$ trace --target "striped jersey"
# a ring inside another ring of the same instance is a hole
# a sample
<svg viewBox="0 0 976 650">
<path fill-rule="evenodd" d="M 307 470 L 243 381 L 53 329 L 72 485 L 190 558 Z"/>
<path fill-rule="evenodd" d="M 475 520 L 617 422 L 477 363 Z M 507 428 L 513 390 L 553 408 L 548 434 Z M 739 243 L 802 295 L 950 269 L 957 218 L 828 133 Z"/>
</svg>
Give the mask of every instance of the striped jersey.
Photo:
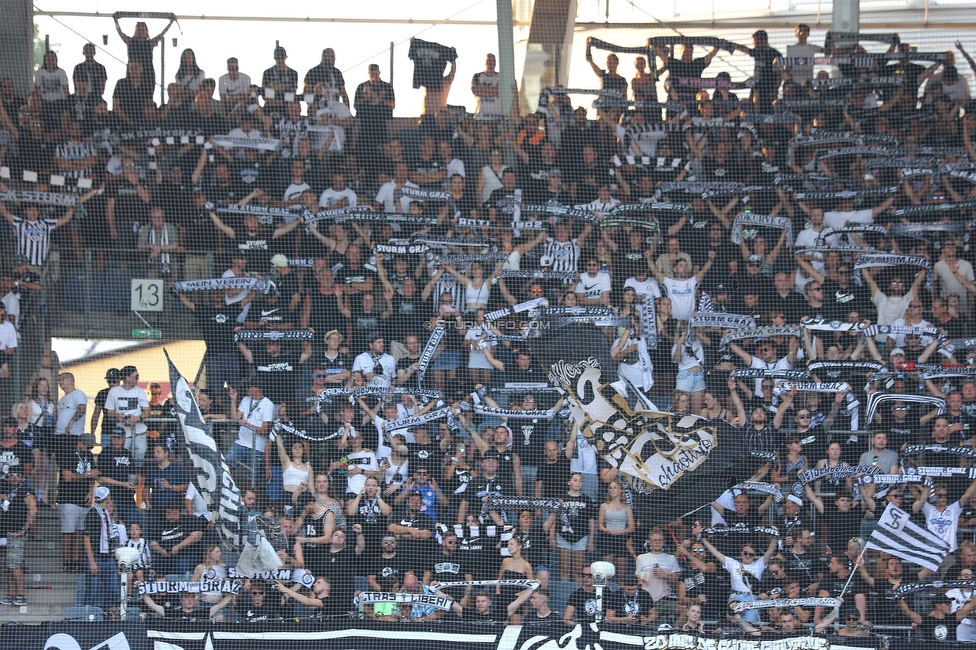
<svg viewBox="0 0 976 650">
<path fill-rule="evenodd" d="M 45 263 L 50 251 L 51 239 L 51 234 L 56 227 L 57 220 L 53 219 L 39 219 L 35 221 L 31 221 L 15 216 L 13 222 L 17 245 L 17 253 L 24 255 L 30 260 L 30 265 L 41 266 Z"/>
</svg>

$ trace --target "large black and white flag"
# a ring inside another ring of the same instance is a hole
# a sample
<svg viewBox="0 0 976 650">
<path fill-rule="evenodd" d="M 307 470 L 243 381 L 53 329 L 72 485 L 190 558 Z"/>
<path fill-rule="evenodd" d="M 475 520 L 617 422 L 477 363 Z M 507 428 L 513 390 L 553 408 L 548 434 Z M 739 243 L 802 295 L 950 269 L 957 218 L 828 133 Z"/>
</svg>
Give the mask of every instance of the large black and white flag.
<svg viewBox="0 0 976 650">
<path fill-rule="evenodd" d="M 276 539 L 282 536 L 276 521 L 248 515 L 239 490 L 200 410 L 198 403 L 187 382 L 166 353 L 170 376 L 170 383 L 174 398 L 174 411 L 182 429 L 186 446 L 192 465 L 191 473 L 194 484 L 207 506 L 207 510 L 214 514 L 214 523 L 223 542 L 241 556 L 236 570 L 241 574 L 251 576 L 257 572 L 272 571 L 281 567 L 281 562 L 269 538 Z"/>
<path fill-rule="evenodd" d="M 889 553 L 907 561 L 920 565 L 933 571 L 937 570 L 949 551 L 950 545 L 933 533 L 910 522 L 910 513 L 900 509 L 889 503 L 867 543 L 867 548 Z"/>
</svg>

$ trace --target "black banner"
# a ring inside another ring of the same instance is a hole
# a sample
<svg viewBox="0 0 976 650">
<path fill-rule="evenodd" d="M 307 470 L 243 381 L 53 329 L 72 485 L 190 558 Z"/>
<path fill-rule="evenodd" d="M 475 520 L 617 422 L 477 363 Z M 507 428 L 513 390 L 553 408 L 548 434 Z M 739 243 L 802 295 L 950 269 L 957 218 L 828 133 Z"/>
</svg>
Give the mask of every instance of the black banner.
<svg viewBox="0 0 976 650">
<path fill-rule="evenodd" d="M 658 632 L 655 627 L 622 625 L 605 626 L 589 625 L 565 626 L 559 618 L 549 623 L 518 626 L 496 623 L 446 622 L 438 624 L 394 624 L 382 622 L 353 621 L 344 616 L 320 620 L 271 621 L 213 624 L 207 621 L 152 618 L 121 623 L 50 623 L 40 626 L 6 626 L 0 640 L 0 650 L 148 650 L 161 647 L 184 650 L 277 650 L 372 650 L 378 647 L 388 647 L 400 650 L 455 650 L 461 646 L 469 650 L 663 650 L 695 648 L 720 648 L 731 650 L 842 650 L 846 647 L 881 647 L 880 640 L 801 635 L 790 637 L 770 634 L 759 637 L 718 639 L 683 633 Z"/>
</svg>

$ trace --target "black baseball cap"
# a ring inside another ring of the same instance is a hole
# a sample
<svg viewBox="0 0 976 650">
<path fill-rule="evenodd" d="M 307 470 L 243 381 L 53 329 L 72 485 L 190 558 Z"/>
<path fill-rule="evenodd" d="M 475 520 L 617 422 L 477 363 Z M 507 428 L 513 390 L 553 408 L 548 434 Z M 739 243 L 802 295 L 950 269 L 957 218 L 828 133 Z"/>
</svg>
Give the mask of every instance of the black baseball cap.
<svg viewBox="0 0 976 650">
<path fill-rule="evenodd" d="M 121 371 L 117 368 L 110 368 L 106 373 L 105 377 L 106 381 L 118 381 L 122 379 Z"/>
</svg>

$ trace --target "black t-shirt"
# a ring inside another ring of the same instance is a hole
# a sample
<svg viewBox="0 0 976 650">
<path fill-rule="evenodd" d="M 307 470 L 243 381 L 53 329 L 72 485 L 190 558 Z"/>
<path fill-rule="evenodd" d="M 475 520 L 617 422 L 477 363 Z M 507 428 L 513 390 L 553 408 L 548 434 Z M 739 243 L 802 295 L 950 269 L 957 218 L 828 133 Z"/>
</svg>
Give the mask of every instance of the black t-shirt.
<svg viewBox="0 0 976 650">
<path fill-rule="evenodd" d="M 670 75 L 676 79 L 681 78 L 701 78 L 702 73 L 708 65 L 704 58 L 693 59 L 691 62 L 685 62 L 678 59 L 671 58 L 668 62 L 668 68 Z M 698 89 L 691 87 L 680 86 L 676 80 L 671 85 L 677 93 L 680 100 L 684 101 L 694 99 Z"/>
<path fill-rule="evenodd" d="M 920 632 L 919 636 L 924 640 L 922 644 L 937 642 L 944 643 L 956 643 L 956 629 L 959 624 L 953 616 L 948 616 L 943 619 L 939 619 L 929 615 L 922 616 L 922 623 L 918 627 Z"/>
<path fill-rule="evenodd" d="M 556 463 L 550 464 L 544 462 L 538 466 L 537 475 L 537 481 L 542 481 L 542 497 L 558 498 L 565 494 L 566 486 L 568 480 L 571 474 L 571 462 L 561 453 Z"/>
<path fill-rule="evenodd" d="M 143 122 L 145 107 L 153 103 L 152 94 L 154 89 L 152 85 L 144 80 L 138 87 L 131 83 L 130 78 L 124 77 L 117 82 L 113 93 L 113 100 L 118 101 L 119 108 L 132 120 L 137 123 Z"/>
<path fill-rule="evenodd" d="M 239 314 L 238 305 L 222 305 L 218 310 L 207 303 L 197 304 L 194 311 L 200 332 L 206 344 L 208 353 L 213 354 L 237 354 L 238 350 L 234 338 L 234 329 L 238 324 L 236 320 Z"/>
<path fill-rule="evenodd" d="M 131 474 L 136 474 L 136 468 L 130 451 L 124 448 L 116 448 L 109 446 L 103 448 L 102 452 L 97 456 L 97 466 L 100 476 L 122 482 L 129 482 Z M 110 484 L 109 488 L 114 502 L 119 505 L 131 502 L 134 490 Z"/>
<path fill-rule="evenodd" d="M 859 510 L 852 509 L 847 512 L 840 512 L 834 503 L 824 503 L 823 525 L 827 536 L 827 542 L 833 553 L 841 553 L 845 551 L 849 540 L 858 536 L 862 515 Z"/>
<path fill-rule="evenodd" d="M 432 472 L 441 464 L 439 459 L 442 457 L 438 444 L 432 442 L 427 444 L 411 443 L 407 443 L 410 459 L 410 466 L 411 470 L 421 467 L 425 467 Z"/>
<path fill-rule="evenodd" d="M 181 515 L 180 521 L 172 522 L 165 519 L 163 515 L 159 514 L 149 528 L 150 533 L 148 539 L 157 543 L 165 550 L 169 551 L 184 540 L 195 531 L 202 531 L 206 523 L 205 519 L 185 514 Z"/>
<path fill-rule="evenodd" d="M 115 198 L 114 212 L 115 227 L 120 239 L 125 242 L 135 242 L 138 236 L 138 232 L 142 225 L 148 222 L 149 208 L 149 203 L 144 202 L 139 195 L 136 187 L 123 179 L 110 188 L 109 198 Z"/>
<path fill-rule="evenodd" d="M 283 346 L 279 356 L 271 356 L 264 347 L 259 347 L 252 352 L 253 366 L 256 376 L 263 379 L 266 394 L 275 404 L 279 404 L 292 398 L 295 393 L 300 366 L 298 353 Z"/>
<path fill-rule="evenodd" d="M 591 592 L 587 592 L 579 588 L 570 595 L 567 605 L 574 607 L 574 619 L 580 623 L 589 623 L 594 622 L 598 608 L 595 590 Z"/>
<path fill-rule="evenodd" d="M 480 613 L 473 604 L 463 609 L 462 620 L 469 622 L 480 622 L 487 623 L 502 622 L 507 619 L 507 613 L 500 613 L 499 609 L 493 601 L 490 609 L 487 614 Z"/>
<path fill-rule="evenodd" d="M 545 446 L 550 420 L 534 418 L 530 420 L 528 419 L 510 420 L 509 425 L 513 432 L 512 450 L 517 453 L 522 466 L 538 466 L 545 463 Z"/>
<path fill-rule="evenodd" d="M 754 76 L 755 86 L 768 92 L 777 88 L 779 84 L 778 68 L 772 64 L 776 58 L 782 56 L 778 51 L 772 48 L 767 48 L 763 49 L 753 48 L 748 51 L 748 54 L 754 58 Z"/>
<path fill-rule="evenodd" d="M 826 279 L 823 283 L 823 296 L 825 303 L 823 308 L 826 317 L 830 319 L 846 321 L 848 314 L 852 311 L 863 313 L 870 303 L 866 288 L 857 286 L 851 282 L 846 289 L 841 287 L 835 280 Z"/>
<path fill-rule="evenodd" d="M 447 582 L 454 582 L 467 580 L 466 575 L 475 575 L 473 568 L 468 566 L 469 557 L 464 553 L 456 552 L 446 556 L 443 552 L 436 552 L 429 555 L 429 561 L 425 566 L 425 572 L 430 571 L 430 581 Z M 444 591 L 458 600 L 463 596 L 465 591 L 465 587 L 448 588 Z"/>
<path fill-rule="evenodd" d="M 634 616 L 638 619 L 649 615 L 654 609 L 654 602 L 650 594 L 642 589 L 638 588 L 633 597 L 628 597 L 623 589 L 611 593 L 605 608 L 608 611 L 613 611 L 617 617 L 628 616 Z"/>
<path fill-rule="evenodd" d="M 249 623 L 256 622 L 262 622 L 279 619 L 282 614 L 281 609 L 275 601 L 272 595 L 265 596 L 265 601 L 263 605 L 259 607 L 252 603 L 243 613 L 244 621 Z"/>
<path fill-rule="evenodd" d="M 340 285 L 350 285 L 354 283 L 360 283 L 368 281 L 369 278 L 374 278 L 374 287 L 377 282 L 375 273 L 365 268 L 360 264 L 358 268 L 354 269 L 348 266 L 344 266 L 335 273 L 335 282 Z"/>
<path fill-rule="evenodd" d="M 21 530 L 27 522 L 28 509 L 25 499 L 34 493 L 23 480 L 16 489 L 10 482 L 0 479 L 0 494 L 5 494 L 10 505 L 0 518 L 0 536 L 6 537 L 9 533 Z"/>
<path fill-rule="evenodd" d="M 331 584 L 329 600 L 336 599 L 337 605 L 345 603 L 347 610 L 352 608 L 352 602 L 355 591 L 354 582 L 354 576 L 359 573 L 360 556 L 357 556 L 353 545 L 355 534 L 350 532 L 350 537 L 345 548 L 337 554 L 327 551 L 319 556 L 318 568 L 322 576 L 326 577 Z"/>
<path fill-rule="evenodd" d="M 397 553 L 393 558 L 383 558 L 380 554 L 370 561 L 371 568 L 368 571 L 367 575 L 374 575 L 378 581 L 382 577 L 397 576 L 397 581 L 401 581 L 404 573 L 411 568 L 401 553 Z"/>
<path fill-rule="evenodd" d="M 25 468 L 27 464 L 32 463 L 32 452 L 30 448 L 22 442 L 18 441 L 10 448 L 0 446 L 0 477 L 5 477 L 11 469 L 18 469 L 22 475 L 26 475 Z"/>
<path fill-rule="evenodd" d="M 57 455 L 57 463 L 62 472 L 62 480 L 65 471 L 70 471 L 76 474 L 83 474 L 94 469 L 94 456 L 89 452 L 79 452 L 74 448 L 68 449 L 60 449 Z M 78 479 L 71 481 L 61 480 L 58 491 L 58 503 L 69 504 L 86 507 L 86 499 L 93 479 Z"/>
<path fill-rule="evenodd" d="M 571 530 L 567 530 L 565 524 L 557 517 L 558 534 L 566 540 L 575 543 L 590 533 L 590 520 L 597 518 L 599 506 L 594 501 L 584 494 L 573 496 L 564 493 L 562 497 L 565 510 Z"/>
</svg>

